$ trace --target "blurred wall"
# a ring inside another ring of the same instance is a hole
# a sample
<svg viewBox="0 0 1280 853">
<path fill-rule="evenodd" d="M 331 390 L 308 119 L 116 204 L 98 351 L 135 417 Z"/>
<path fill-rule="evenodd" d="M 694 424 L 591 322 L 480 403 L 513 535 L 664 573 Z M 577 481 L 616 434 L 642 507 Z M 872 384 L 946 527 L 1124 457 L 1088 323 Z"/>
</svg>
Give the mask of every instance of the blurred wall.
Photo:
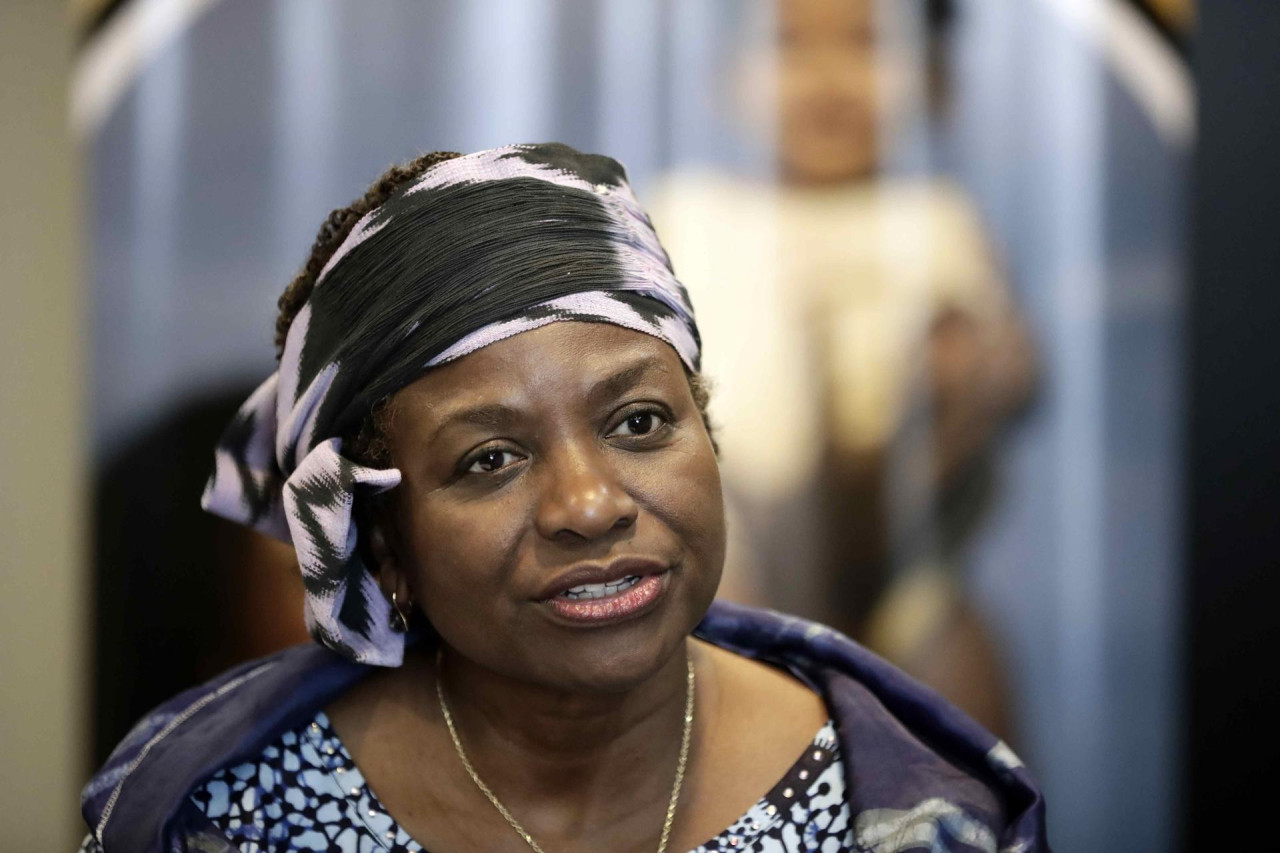
<svg viewBox="0 0 1280 853">
<path fill-rule="evenodd" d="M 82 319 L 78 261 L 76 154 L 66 132 L 66 97 L 72 32 L 64 4 L 45 0 L 8 0 L 0 6 L 0 78 L 6 80 L 0 100 L 0 184 L 7 194 L 0 211 L 0 415 L 0 624 L 5 629 L 0 648 L 0 754 L 5 760 L 0 792 L 0 848 L 15 851 L 69 851 L 81 837 L 75 806 L 84 776 L 84 629 L 87 613 L 82 552 Z"/>
</svg>

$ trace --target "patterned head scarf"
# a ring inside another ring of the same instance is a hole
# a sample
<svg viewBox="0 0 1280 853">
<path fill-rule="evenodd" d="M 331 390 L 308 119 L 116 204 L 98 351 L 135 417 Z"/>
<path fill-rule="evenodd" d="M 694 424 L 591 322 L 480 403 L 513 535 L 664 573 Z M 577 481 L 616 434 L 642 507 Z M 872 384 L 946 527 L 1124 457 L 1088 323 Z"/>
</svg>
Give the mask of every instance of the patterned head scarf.
<svg viewBox="0 0 1280 853">
<path fill-rule="evenodd" d="M 365 420 L 375 403 L 413 382 L 426 370 L 513 335 L 561 320 L 606 322 L 653 335 L 672 346 L 690 371 L 698 371 L 700 343 L 689 300 L 618 162 L 556 144 L 507 146 L 437 163 L 359 220 L 322 270 L 311 295 L 290 326 L 277 371 L 252 394 L 229 425 L 215 452 L 215 469 L 201 501 L 206 509 L 294 544 L 304 580 L 308 629 L 318 641 L 360 662 L 396 667 L 403 658 L 403 636 L 390 629 L 391 608 L 361 555 L 353 513 L 356 497 L 388 490 L 400 482 L 399 470 L 364 467 L 342 455 L 342 440 Z"/>
</svg>

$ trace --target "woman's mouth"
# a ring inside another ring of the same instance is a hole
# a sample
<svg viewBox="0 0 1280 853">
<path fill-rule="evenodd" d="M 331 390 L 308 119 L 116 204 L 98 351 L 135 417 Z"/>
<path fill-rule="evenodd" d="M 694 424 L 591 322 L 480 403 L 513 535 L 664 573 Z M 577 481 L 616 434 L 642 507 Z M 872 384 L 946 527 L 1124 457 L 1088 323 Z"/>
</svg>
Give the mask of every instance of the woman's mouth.
<svg viewBox="0 0 1280 853">
<path fill-rule="evenodd" d="M 624 591 L 635 585 L 642 578 L 638 575 L 631 575 L 618 581 L 609 583 L 585 584 L 568 589 L 560 595 L 575 601 L 596 600 L 612 596 Z"/>
<path fill-rule="evenodd" d="M 659 574 L 637 575 L 628 575 L 616 581 L 603 583 L 583 584 L 569 588 L 563 592 L 545 601 L 561 618 L 580 623 L 605 623 L 633 616 L 646 610 L 658 600 L 666 586 L 664 580 L 668 575 L 667 571 Z"/>
</svg>

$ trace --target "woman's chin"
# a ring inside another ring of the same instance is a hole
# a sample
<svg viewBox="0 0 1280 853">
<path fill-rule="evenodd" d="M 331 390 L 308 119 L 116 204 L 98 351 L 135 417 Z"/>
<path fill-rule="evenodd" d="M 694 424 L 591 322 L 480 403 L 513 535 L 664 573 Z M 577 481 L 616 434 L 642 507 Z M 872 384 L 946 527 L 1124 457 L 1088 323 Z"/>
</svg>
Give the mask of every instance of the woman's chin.
<svg viewBox="0 0 1280 853">
<path fill-rule="evenodd" d="M 673 659 L 683 660 L 685 639 L 696 622 L 686 625 L 687 619 L 654 620 L 637 621 L 610 631 L 572 633 L 555 644 L 555 650 L 539 661 L 529 661 L 549 686 L 573 692 L 608 694 L 627 692 L 637 689 L 661 673 L 664 667 L 673 666 Z"/>
<path fill-rule="evenodd" d="M 546 675 L 551 686 L 569 692 L 587 694 L 612 694 L 627 693 L 638 689 L 659 675 L 665 666 L 670 665 L 673 657 L 679 656 L 682 661 L 681 643 L 677 643 L 675 648 L 667 648 L 666 644 L 648 648 L 631 648 L 623 650 L 592 650 L 584 654 L 562 659 Z"/>
</svg>

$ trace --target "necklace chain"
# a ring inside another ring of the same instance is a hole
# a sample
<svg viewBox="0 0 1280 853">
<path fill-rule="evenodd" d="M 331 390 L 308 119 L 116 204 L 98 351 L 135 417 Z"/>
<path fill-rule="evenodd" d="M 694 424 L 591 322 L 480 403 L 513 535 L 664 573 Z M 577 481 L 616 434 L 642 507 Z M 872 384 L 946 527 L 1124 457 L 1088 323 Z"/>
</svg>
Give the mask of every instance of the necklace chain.
<svg viewBox="0 0 1280 853">
<path fill-rule="evenodd" d="M 456 752 L 467 773 L 473 782 L 517 834 L 537 853 L 546 853 L 516 819 L 478 775 L 467 756 L 456 729 L 444 692 L 442 674 L 443 647 L 437 650 L 436 665 L 436 693 L 442 713 Z M 690 745 L 694 714 L 695 676 L 691 659 L 686 650 L 686 694 L 682 735 L 675 777 L 660 838 L 657 853 L 665 853 L 673 823 L 686 768 Z"/>
</svg>

